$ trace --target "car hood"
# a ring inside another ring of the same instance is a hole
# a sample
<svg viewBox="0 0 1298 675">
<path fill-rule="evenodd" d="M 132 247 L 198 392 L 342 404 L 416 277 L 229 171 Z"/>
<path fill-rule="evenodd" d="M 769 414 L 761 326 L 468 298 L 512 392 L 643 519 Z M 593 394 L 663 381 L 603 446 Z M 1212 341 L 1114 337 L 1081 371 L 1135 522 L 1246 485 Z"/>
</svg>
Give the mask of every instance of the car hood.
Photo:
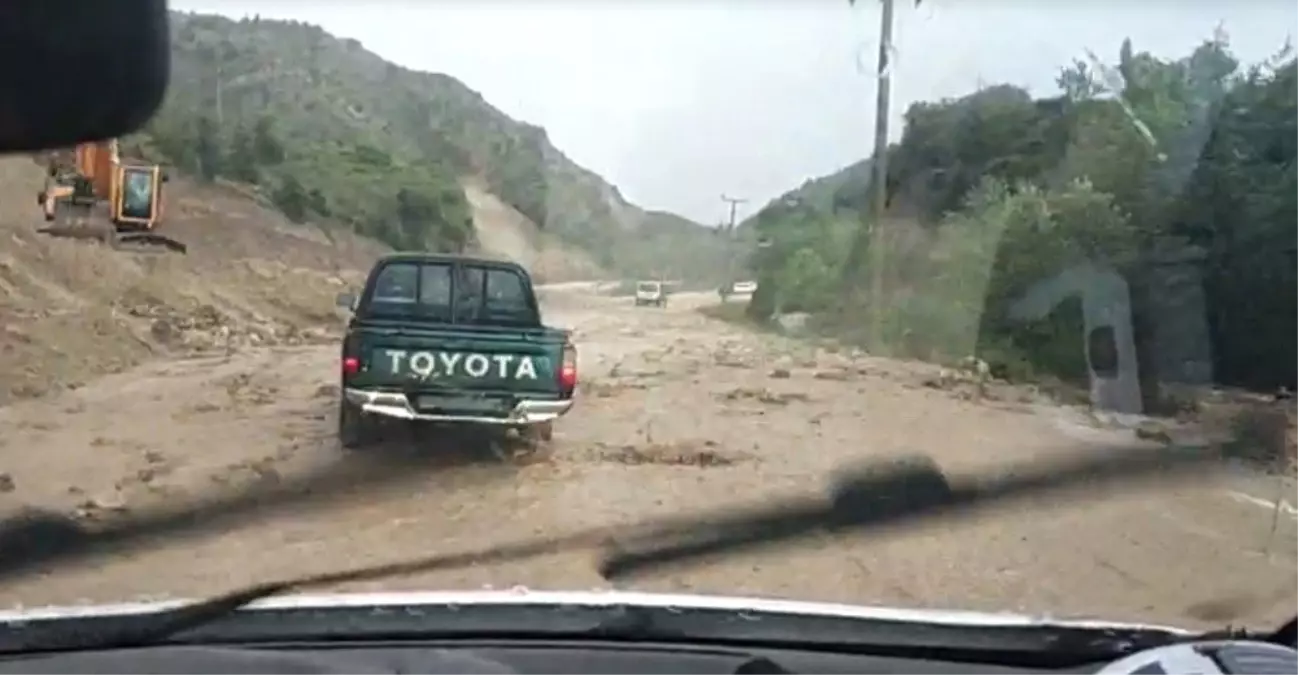
<svg viewBox="0 0 1298 675">
<path fill-rule="evenodd" d="M 751 615 L 776 615 L 943 624 L 955 626 L 1017 627 L 1023 626 L 1152 630 L 1189 635 L 1187 630 L 1167 626 L 1094 620 L 1065 619 L 1021 614 L 853 605 L 747 597 L 616 591 L 536 591 L 520 588 L 509 590 L 311 594 L 292 594 L 268 598 L 252 603 L 241 611 L 305 608 L 375 607 L 380 606 L 423 607 L 481 605 L 575 606 L 592 608 L 636 606 L 648 608 L 730 610 Z M 21 622 L 30 620 L 139 614 L 174 608 L 190 599 L 127 603 L 0 609 L 0 622 Z"/>
</svg>

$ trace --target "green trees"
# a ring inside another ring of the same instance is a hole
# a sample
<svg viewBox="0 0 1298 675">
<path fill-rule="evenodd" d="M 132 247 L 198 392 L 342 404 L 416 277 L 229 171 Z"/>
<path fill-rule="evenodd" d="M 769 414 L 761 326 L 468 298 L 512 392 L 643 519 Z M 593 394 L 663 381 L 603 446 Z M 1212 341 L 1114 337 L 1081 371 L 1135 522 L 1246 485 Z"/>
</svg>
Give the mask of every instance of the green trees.
<svg viewBox="0 0 1298 675">
<path fill-rule="evenodd" d="M 1298 66 L 1288 52 L 1241 72 L 1225 34 L 1218 34 L 1181 59 L 1162 60 L 1125 42 L 1114 65 L 1081 60 L 1059 73 L 1059 96 L 1035 100 L 1015 86 L 992 86 L 956 100 L 916 103 L 907 111 L 905 136 L 889 150 L 889 217 L 871 244 L 885 252 L 883 324 L 876 350 L 946 361 L 977 353 L 1004 372 L 1077 376 L 1079 350 L 1059 346 L 1078 343 L 1079 308 L 1065 304 L 1049 320 L 1033 325 L 1007 320 L 1009 302 L 1042 277 L 1088 260 L 1118 270 L 1131 286 L 1141 362 L 1159 360 L 1150 342 L 1162 322 L 1156 308 L 1165 303 L 1165 251 L 1198 251 L 1218 380 L 1254 386 L 1292 385 L 1296 373 L 1298 212 L 1295 167 Z M 820 282 L 844 262 L 835 256 L 843 230 L 860 228 L 867 161 L 841 175 L 812 183 L 767 206 L 746 224 L 771 245 L 755 252 L 750 262 L 765 288 L 749 309 L 759 318 L 775 311 L 820 311 L 822 327 L 865 340 L 868 333 L 858 324 L 867 294 L 845 294 Z"/>
<path fill-rule="evenodd" d="M 313 218 L 332 218 L 348 224 L 357 231 L 401 249 L 463 250 L 474 241 L 469 205 L 454 173 L 436 163 L 416 164 L 403 162 L 369 143 L 347 143 L 344 139 L 324 138 L 309 142 L 288 142 L 276 121 L 266 114 L 250 119 L 227 119 L 223 129 L 211 115 L 195 114 L 174 104 L 155 117 L 137 142 L 155 150 L 155 159 L 173 164 L 209 182 L 221 178 L 255 186 L 291 221 L 301 223 Z"/>
</svg>

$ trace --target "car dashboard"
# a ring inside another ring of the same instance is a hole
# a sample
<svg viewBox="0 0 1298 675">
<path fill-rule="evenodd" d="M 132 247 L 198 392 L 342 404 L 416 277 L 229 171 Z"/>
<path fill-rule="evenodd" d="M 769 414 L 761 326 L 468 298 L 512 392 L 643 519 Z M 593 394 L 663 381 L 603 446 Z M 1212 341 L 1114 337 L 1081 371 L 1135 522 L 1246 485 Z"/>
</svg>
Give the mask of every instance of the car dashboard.
<svg viewBox="0 0 1298 675">
<path fill-rule="evenodd" d="M 1149 674 L 1187 672 L 1208 673 L 1298 673 L 1298 652 L 1266 643 L 1232 642 L 1175 645 L 1142 651 L 1115 662 L 1080 664 L 1061 669 L 1028 664 L 1009 666 L 990 663 L 779 648 L 761 648 L 610 641 L 456 640 L 443 642 L 349 644 L 340 642 L 266 645 L 171 646 L 10 656 L 0 660 L 0 673 L 134 672 L 139 673 L 508 673 L 1024 673 L 1032 672 Z"/>
<path fill-rule="evenodd" d="M 1019 675 L 1033 670 L 948 662 L 778 649 L 739 649 L 665 644 L 475 643 L 458 643 L 426 646 L 320 646 L 283 648 L 220 646 L 167 646 L 58 654 L 54 656 L 8 658 L 0 662 L 0 675 L 506 675 L 777 675 L 783 672 L 799 675 L 913 674 L 918 675 Z M 1095 672 L 1094 667 L 1073 671 L 1049 670 L 1053 672 Z"/>
</svg>

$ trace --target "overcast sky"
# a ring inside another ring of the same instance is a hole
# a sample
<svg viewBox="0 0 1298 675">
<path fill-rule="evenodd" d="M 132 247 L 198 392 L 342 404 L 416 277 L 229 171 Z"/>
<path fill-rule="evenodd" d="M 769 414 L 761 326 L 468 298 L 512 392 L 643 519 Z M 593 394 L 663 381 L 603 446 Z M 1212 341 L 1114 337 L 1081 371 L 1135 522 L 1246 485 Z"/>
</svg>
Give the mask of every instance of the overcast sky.
<svg viewBox="0 0 1298 675">
<path fill-rule="evenodd" d="M 724 215 L 721 193 L 750 198 L 749 211 L 807 179 L 830 173 L 867 155 L 871 146 L 875 87 L 871 72 L 877 47 L 879 2 L 863 0 L 852 10 L 845 0 L 415 0 L 400 2 L 375 0 L 172 0 L 174 9 L 303 20 L 363 43 L 368 49 L 409 68 L 447 73 L 466 83 L 507 114 L 546 127 L 552 141 L 571 158 L 617 185 L 628 199 L 644 207 L 670 210 L 711 225 Z M 1096 0 L 1086 3 L 1016 0 L 927 0 L 917 9 L 899 0 L 895 36 L 899 57 L 893 91 L 894 138 L 901 133 L 899 116 L 911 102 L 965 94 L 983 83 L 1008 82 L 1049 94 L 1059 68 L 1090 49 L 1113 61 L 1123 37 L 1130 36 L 1137 50 L 1179 57 L 1224 24 L 1237 54 L 1248 63 L 1271 55 L 1295 32 L 1298 15 L 1292 0 Z"/>
</svg>

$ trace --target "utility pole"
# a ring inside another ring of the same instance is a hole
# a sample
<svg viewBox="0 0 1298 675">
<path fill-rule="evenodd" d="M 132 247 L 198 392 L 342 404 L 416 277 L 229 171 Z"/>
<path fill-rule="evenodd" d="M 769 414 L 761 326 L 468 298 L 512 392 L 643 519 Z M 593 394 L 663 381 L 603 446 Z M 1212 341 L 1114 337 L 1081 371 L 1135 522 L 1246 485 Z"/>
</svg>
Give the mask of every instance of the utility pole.
<svg viewBox="0 0 1298 675">
<path fill-rule="evenodd" d="M 882 0 L 880 35 L 877 62 L 877 92 L 869 208 L 848 257 L 843 280 L 850 285 L 859 278 L 857 268 L 864 263 L 869 268 L 869 314 L 871 339 L 876 342 L 880 337 L 883 270 L 882 223 L 886 209 L 887 152 L 889 127 L 892 37 L 894 18 L 894 0 Z M 856 0 L 848 0 L 853 6 Z"/>
<path fill-rule="evenodd" d="M 749 201 L 744 198 L 735 198 L 722 194 L 721 199 L 729 205 L 729 213 L 728 222 L 725 226 L 724 236 L 726 243 L 726 277 L 723 281 L 723 288 L 729 288 L 734 282 L 736 264 L 737 260 L 735 240 L 734 236 L 735 232 L 738 206 Z M 725 294 L 723 292 L 723 301 Z"/>
<path fill-rule="evenodd" d="M 886 210 L 888 166 L 887 159 L 890 106 L 892 34 L 894 19 L 894 0 L 882 0 L 880 39 L 878 55 L 878 79 L 874 149 L 872 211 L 873 228 L 872 238 L 876 245 L 868 247 L 870 278 L 870 312 L 871 338 L 877 346 L 881 339 L 883 290 L 885 255 L 883 248 L 883 222 Z"/>
<path fill-rule="evenodd" d="M 742 198 L 732 198 L 722 193 L 721 199 L 729 204 L 729 216 L 727 228 L 727 233 L 733 233 L 736 223 L 737 209 L 739 205 L 747 202 L 749 200 Z"/>
</svg>

